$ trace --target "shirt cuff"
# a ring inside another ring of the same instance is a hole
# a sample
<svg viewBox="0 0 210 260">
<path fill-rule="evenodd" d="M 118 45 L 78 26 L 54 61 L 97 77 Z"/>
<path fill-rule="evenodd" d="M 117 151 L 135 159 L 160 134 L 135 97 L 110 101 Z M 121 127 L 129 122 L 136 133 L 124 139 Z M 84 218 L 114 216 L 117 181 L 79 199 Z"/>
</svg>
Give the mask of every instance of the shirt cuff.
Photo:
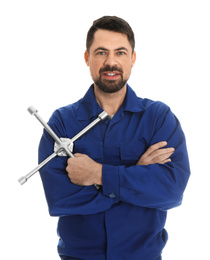
<svg viewBox="0 0 210 260">
<path fill-rule="evenodd" d="M 119 201 L 120 196 L 120 192 L 119 173 L 119 166 L 105 165 L 103 165 L 102 170 L 102 190 L 103 194 L 111 199 L 115 200 L 116 202 Z"/>
</svg>

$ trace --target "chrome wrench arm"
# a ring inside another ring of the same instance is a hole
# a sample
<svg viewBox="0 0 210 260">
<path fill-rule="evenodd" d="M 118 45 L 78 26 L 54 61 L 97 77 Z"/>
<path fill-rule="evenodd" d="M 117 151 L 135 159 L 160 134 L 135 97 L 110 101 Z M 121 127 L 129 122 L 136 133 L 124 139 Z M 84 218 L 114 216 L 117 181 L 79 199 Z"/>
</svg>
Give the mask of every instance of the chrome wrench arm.
<svg viewBox="0 0 210 260">
<path fill-rule="evenodd" d="M 51 136 L 55 141 L 56 142 L 58 147 L 59 147 L 59 150 L 65 150 L 66 154 L 70 157 L 74 157 L 73 155 L 68 148 L 68 146 L 71 144 L 68 142 L 63 142 L 55 133 L 46 122 L 42 119 L 38 113 L 38 111 L 32 106 L 28 108 L 28 112 L 36 117 L 41 124 L 43 125 L 46 130 Z"/>
<path fill-rule="evenodd" d="M 52 154 L 39 164 L 39 165 L 26 175 L 18 179 L 19 183 L 22 185 L 31 177 L 38 171 L 46 164 L 52 159 L 56 157 L 57 155 L 57 153 L 55 152 Z"/>
<path fill-rule="evenodd" d="M 104 110 L 103 112 L 99 114 L 97 118 L 86 127 L 77 134 L 72 138 L 71 139 L 72 143 L 73 143 L 87 132 L 91 129 L 97 124 L 101 121 L 105 120 L 108 116 L 108 115 Z"/>
</svg>

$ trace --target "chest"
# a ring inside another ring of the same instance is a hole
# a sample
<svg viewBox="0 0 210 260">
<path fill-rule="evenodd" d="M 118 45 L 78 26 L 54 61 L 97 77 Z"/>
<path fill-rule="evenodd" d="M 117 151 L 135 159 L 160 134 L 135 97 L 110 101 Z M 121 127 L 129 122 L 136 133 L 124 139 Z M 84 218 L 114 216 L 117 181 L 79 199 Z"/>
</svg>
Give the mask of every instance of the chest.
<svg viewBox="0 0 210 260">
<path fill-rule="evenodd" d="M 152 129 L 150 129 L 148 124 L 144 118 L 143 114 L 137 113 L 134 115 L 125 115 L 114 118 L 110 121 L 109 119 L 104 122 L 99 123 L 97 126 L 92 129 L 81 138 L 76 141 L 74 145 L 74 153 L 80 153 L 87 154 L 91 158 L 96 161 L 104 164 L 119 165 L 124 165 L 128 166 L 135 165 L 138 160 L 141 156 L 148 148 L 148 144 L 152 134 Z"/>
</svg>

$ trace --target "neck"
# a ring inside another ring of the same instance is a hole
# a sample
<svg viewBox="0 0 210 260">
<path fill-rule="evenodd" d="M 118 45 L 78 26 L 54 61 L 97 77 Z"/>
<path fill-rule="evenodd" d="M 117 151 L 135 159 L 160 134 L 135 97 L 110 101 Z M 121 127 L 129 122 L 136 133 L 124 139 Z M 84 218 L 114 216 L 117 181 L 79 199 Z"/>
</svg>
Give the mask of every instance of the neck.
<svg viewBox="0 0 210 260">
<path fill-rule="evenodd" d="M 107 112 L 108 115 L 115 115 L 121 106 L 125 98 L 127 90 L 127 86 L 126 85 L 120 90 L 114 93 L 106 93 L 101 90 L 95 85 L 94 86 L 94 92 L 97 103 L 101 106 L 103 110 Z"/>
</svg>

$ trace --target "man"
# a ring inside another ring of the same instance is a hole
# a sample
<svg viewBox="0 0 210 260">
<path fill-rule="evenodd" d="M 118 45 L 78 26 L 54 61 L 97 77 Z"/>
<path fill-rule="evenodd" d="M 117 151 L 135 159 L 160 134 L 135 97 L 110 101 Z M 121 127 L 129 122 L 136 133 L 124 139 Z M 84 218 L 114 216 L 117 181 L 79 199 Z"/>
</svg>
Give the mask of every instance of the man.
<svg viewBox="0 0 210 260">
<path fill-rule="evenodd" d="M 94 82 L 82 99 L 71 105 L 56 110 L 48 123 L 60 137 L 71 138 L 96 118 L 98 114 L 104 110 L 108 113 L 109 118 L 100 123 L 75 142 L 74 149 L 75 158 L 58 157 L 50 161 L 41 171 L 41 175 L 51 216 L 59 216 L 58 233 L 60 238 L 58 248 L 61 259 L 105 260 L 156 260 L 161 259 L 161 253 L 167 241 L 167 233 L 164 227 L 168 210 L 181 204 L 182 198 L 190 173 L 185 138 L 179 122 L 170 110 L 164 103 L 138 98 L 127 82 L 136 59 L 134 34 L 128 23 L 117 17 L 105 16 L 95 21 L 89 31 L 87 37 L 87 49 L 85 53 L 85 60 L 90 69 L 91 76 Z M 54 141 L 45 130 L 39 146 L 39 161 L 43 160 L 53 152 Z M 96 189 L 94 184 L 100 185 L 101 189 Z"/>
</svg>

